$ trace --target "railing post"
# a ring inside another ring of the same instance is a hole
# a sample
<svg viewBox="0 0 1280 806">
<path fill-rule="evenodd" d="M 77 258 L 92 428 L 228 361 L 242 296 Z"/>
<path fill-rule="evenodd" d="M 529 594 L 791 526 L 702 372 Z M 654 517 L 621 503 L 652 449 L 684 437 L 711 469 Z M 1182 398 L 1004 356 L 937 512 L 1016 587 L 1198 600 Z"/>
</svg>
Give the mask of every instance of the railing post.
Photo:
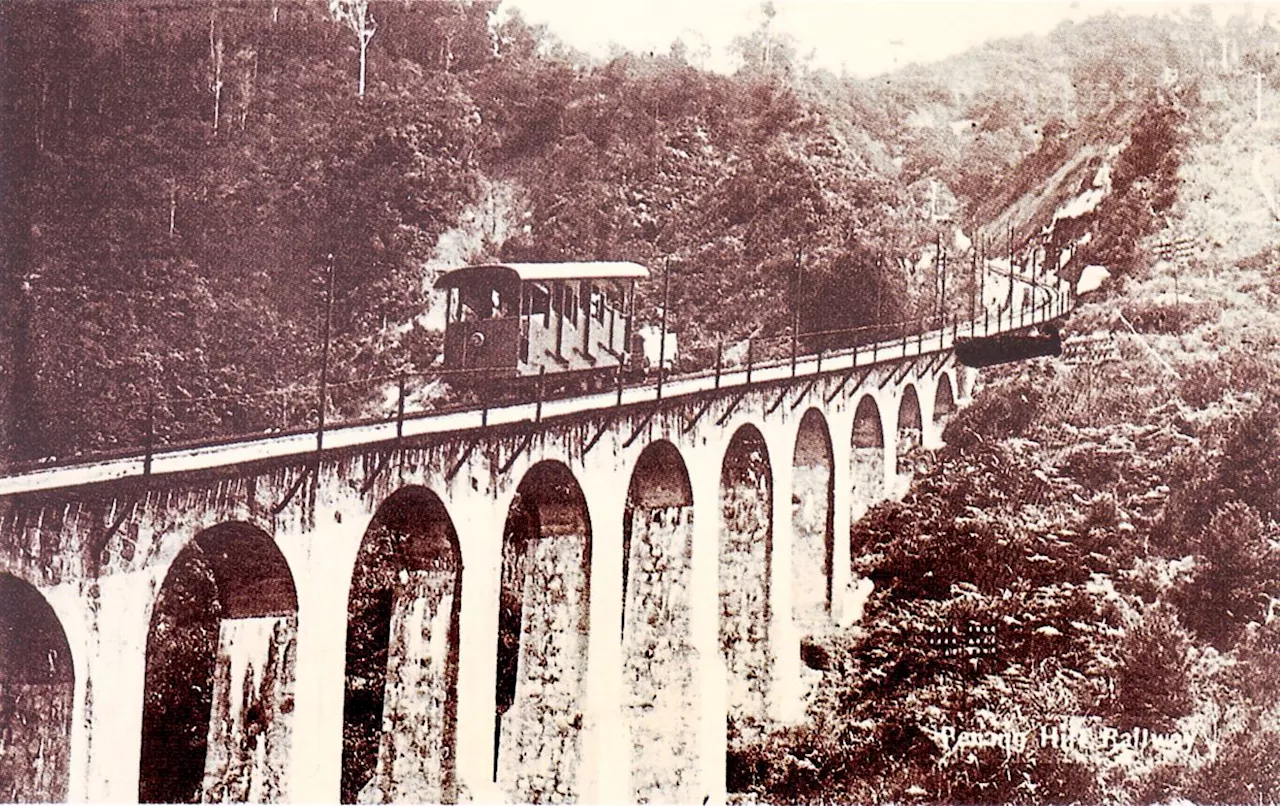
<svg viewBox="0 0 1280 806">
<path fill-rule="evenodd" d="M 154 450 L 155 420 L 154 394 L 149 391 L 147 397 L 147 420 L 144 440 L 145 450 L 143 476 L 150 476 Z"/>
<path fill-rule="evenodd" d="M 398 378 L 398 396 L 396 422 L 396 436 L 397 440 L 401 439 L 403 435 L 403 427 L 406 399 L 406 381 L 405 374 L 401 372 Z"/>
<path fill-rule="evenodd" d="M 823 355 L 825 348 L 820 346 L 817 356 L 817 363 L 816 374 L 821 374 L 822 370 L 822 365 Z"/>
<path fill-rule="evenodd" d="M 536 397 L 535 422 L 540 424 L 542 410 L 544 391 L 544 381 L 546 368 L 544 364 L 540 368 L 538 379 L 536 382 Z"/>
<path fill-rule="evenodd" d="M 719 342 L 717 345 L 717 350 L 715 368 L 715 375 L 714 388 L 719 389 L 721 380 L 722 364 L 723 342 Z"/>
<path fill-rule="evenodd" d="M 747 386 L 751 385 L 754 356 L 754 340 L 749 337 L 747 348 L 747 359 L 746 382 Z"/>
<path fill-rule="evenodd" d="M 323 330 L 323 347 L 320 379 L 317 442 L 317 454 L 323 450 L 323 437 L 325 425 L 327 398 L 328 369 L 331 338 L 333 301 L 334 293 L 334 265 L 332 252 L 327 258 L 326 301 L 326 306 Z"/>
<path fill-rule="evenodd" d="M 322 384 L 318 391 L 319 398 L 318 411 L 317 440 L 317 454 L 323 450 L 323 438 L 325 426 L 327 398 L 327 384 Z"/>
<path fill-rule="evenodd" d="M 660 365 L 657 383 L 656 398 L 659 402 L 662 398 L 663 387 L 665 378 L 665 373 L 661 362 Z"/>
</svg>

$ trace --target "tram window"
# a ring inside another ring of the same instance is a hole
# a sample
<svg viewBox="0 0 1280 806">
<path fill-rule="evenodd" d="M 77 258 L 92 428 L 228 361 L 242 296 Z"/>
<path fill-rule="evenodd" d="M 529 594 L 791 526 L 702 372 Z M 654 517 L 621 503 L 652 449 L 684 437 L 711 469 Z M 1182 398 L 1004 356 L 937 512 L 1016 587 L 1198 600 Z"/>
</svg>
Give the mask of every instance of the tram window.
<svg viewBox="0 0 1280 806">
<path fill-rule="evenodd" d="M 579 315 L 579 304 L 577 283 L 567 282 L 562 287 L 564 316 L 571 322 L 576 322 Z"/>
<path fill-rule="evenodd" d="M 528 315 L 548 315 L 550 302 L 550 294 L 544 286 L 536 283 L 526 284 L 526 303 L 525 310 Z"/>
<path fill-rule="evenodd" d="M 468 322 L 475 321 L 487 317 L 491 308 L 488 290 L 469 288 L 458 288 L 457 321 Z"/>
<path fill-rule="evenodd" d="M 490 318 L 496 319 L 505 318 L 509 313 L 509 308 L 506 295 L 504 295 L 495 288 L 491 294 L 491 303 Z"/>
<path fill-rule="evenodd" d="M 590 310 L 591 314 L 599 323 L 603 324 L 605 316 L 604 315 L 606 303 L 606 299 L 603 290 L 592 286 L 590 293 Z"/>
</svg>

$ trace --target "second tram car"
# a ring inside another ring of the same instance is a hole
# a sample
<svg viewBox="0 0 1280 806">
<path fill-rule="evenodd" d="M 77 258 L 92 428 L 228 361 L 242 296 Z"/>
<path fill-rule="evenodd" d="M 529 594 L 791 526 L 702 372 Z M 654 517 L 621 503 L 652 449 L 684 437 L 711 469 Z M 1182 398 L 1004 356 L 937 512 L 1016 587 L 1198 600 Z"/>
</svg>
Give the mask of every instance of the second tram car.
<svg viewBox="0 0 1280 806">
<path fill-rule="evenodd" d="M 591 376 L 615 375 L 619 368 L 630 369 L 636 281 L 650 276 L 645 266 L 630 262 L 567 262 L 563 263 L 509 263 L 468 266 L 451 270 L 441 276 L 435 286 L 447 292 L 447 317 L 443 355 L 446 370 L 457 373 L 456 380 L 509 378 L 515 380 L 552 373 Z"/>
</svg>

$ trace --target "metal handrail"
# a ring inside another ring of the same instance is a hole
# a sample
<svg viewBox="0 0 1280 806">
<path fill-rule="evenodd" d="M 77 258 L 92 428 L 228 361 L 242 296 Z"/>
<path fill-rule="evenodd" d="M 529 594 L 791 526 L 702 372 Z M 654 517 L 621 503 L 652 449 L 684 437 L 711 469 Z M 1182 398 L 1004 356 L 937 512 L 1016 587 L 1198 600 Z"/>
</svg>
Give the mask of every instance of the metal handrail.
<svg viewBox="0 0 1280 806">
<path fill-rule="evenodd" d="M 331 423 L 325 430 L 324 450 L 375 444 L 400 437 L 523 422 L 538 422 L 551 417 L 643 403 L 736 386 L 746 387 L 891 362 L 949 348 L 961 336 L 980 337 L 1022 328 L 1059 317 L 1073 306 L 1069 286 L 1056 287 L 1023 279 L 1025 284 L 1048 291 L 1045 300 L 1024 311 L 1009 310 L 1008 322 L 1000 308 L 993 330 L 988 309 L 982 318 L 948 324 L 945 316 L 929 319 L 936 327 L 865 345 L 758 361 L 754 359 L 755 340 L 749 341 L 747 365 L 725 366 L 718 360 L 715 367 L 663 376 L 661 389 L 651 380 L 629 384 L 619 375 L 617 390 L 547 399 L 539 392 L 537 400 L 499 405 L 455 404 L 421 412 L 405 413 L 406 379 L 457 376 L 473 370 L 397 374 L 335 384 L 349 386 L 397 381 L 399 388 L 395 417 L 365 417 Z M 120 478 L 220 466 L 245 461 L 316 452 L 317 428 L 306 425 L 267 433 L 243 434 L 158 446 L 152 437 L 141 454 L 135 448 L 99 453 L 76 462 L 48 465 L 33 463 L 10 468 L 19 471 L 0 478 L 0 496 Z M 800 334 L 804 338 L 882 329 L 906 323 Z M 160 401 L 164 406 L 183 401 Z"/>
</svg>

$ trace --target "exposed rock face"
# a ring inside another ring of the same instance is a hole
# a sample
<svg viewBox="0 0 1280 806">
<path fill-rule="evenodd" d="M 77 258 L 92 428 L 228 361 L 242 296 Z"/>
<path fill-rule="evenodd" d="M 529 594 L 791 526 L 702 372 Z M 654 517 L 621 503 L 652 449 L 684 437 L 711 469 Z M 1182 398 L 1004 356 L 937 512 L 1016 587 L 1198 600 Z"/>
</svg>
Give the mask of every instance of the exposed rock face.
<svg viewBox="0 0 1280 806">
<path fill-rule="evenodd" d="M 293 705 L 293 670 L 290 658 L 295 652 L 296 618 L 292 616 L 227 619 L 221 621 L 212 690 L 213 705 L 209 724 L 201 802 L 279 802 L 288 800 L 287 779 Z"/>
<path fill-rule="evenodd" d="M 624 607 L 623 648 L 624 708 L 633 747 L 632 778 L 634 797 L 638 802 L 688 802 L 692 796 L 697 766 L 696 729 L 696 704 L 693 698 L 693 672 L 697 665 L 694 650 L 690 643 L 690 559 L 693 518 L 693 506 L 673 506 L 660 508 L 638 508 L 633 511 Z"/>
</svg>

